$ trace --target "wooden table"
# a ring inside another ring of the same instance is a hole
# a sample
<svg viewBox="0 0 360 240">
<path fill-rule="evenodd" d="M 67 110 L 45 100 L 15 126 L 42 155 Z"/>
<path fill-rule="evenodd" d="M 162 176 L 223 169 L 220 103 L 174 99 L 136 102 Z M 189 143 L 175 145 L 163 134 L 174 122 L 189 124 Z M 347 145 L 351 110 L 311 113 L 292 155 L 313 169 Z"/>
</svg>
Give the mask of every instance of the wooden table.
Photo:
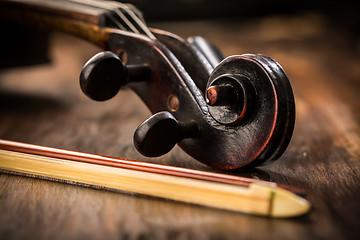
<svg viewBox="0 0 360 240">
<path fill-rule="evenodd" d="M 182 36 L 201 35 L 215 43 L 228 55 L 247 53 L 262 53 L 273 57 L 284 67 L 291 81 L 296 98 L 297 116 L 295 130 L 290 146 L 282 157 L 274 163 L 249 171 L 232 171 L 227 174 L 251 177 L 304 188 L 308 193 L 307 198 L 313 204 L 309 215 L 292 219 L 271 219 L 212 209 L 130 194 L 122 194 L 30 178 L 5 174 L 0 174 L 0 239 L 231 239 L 356 239 L 360 233 L 360 72 L 360 51 L 353 33 L 333 25 L 329 18 L 309 13 L 292 16 L 272 16 L 245 21 L 219 22 L 188 22 L 154 23 L 150 25 L 172 31 Z M 122 90 L 115 99 L 102 103 L 92 102 L 81 93 L 78 83 L 78 76 L 84 63 L 99 50 L 91 45 L 75 38 L 56 33 L 52 38 L 52 48 L 53 64 L 19 68 L 2 71 L 0 77 L 0 138 L 67 149 L 210 171 L 216 171 L 197 162 L 177 148 L 163 157 L 151 159 L 141 156 L 133 147 L 132 138 L 135 128 L 151 114 L 134 93 L 127 89 Z"/>
</svg>

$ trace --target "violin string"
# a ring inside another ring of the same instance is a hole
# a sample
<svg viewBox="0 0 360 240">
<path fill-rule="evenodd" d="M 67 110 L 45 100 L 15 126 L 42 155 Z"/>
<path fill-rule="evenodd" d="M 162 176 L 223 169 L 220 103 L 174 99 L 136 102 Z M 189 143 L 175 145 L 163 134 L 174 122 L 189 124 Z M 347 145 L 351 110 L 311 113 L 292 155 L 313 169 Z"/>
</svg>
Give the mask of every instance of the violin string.
<svg viewBox="0 0 360 240">
<path fill-rule="evenodd" d="M 105 14 L 117 27 L 121 30 L 127 31 L 127 28 L 122 24 L 113 16 L 108 12 L 105 13 Z M 69 1 L 78 3 L 83 5 L 90 6 L 94 7 L 99 8 L 99 6 L 90 5 L 86 0 L 69 0 Z M 103 8 L 101 7 L 101 9 L 105 9 Z"/>
<path fill-rule="evenodd" d="M 126 12 L 129 16 L 145 35 L 152 39 L 156 39 L 155 37 L 146 25 L 141 13 L 137 8 L 130 4 L 126 4 L 118 2 L 110 1 L 109 0 L 106 4 L 112 5 L 116 10 L 116 11 L 120 13 L 126 18 L 119 9 L 120 9 Z M 132 26 L 133 26 L 131 22 L 127 19 Z M 91 0 L 89 1 L 93 1 L 95 0 Z"/>
<path fill-rule="evenodd" d="M 122 25 L 116 18 L 109 13 L 108 12 L 104 14 L 106 14 L 106 16 L 108 16 L 111 21 L 113 21 L 114 24 L 121 30 L 127 31 L 127 28 Z"/>
<path fill-rule="evenodd" d="M 130 4 L 126 4 L 118 2 L 110 1 L 107 4 L 114 6 L 116 9 L 117 10 L 120 12 L 122 12 L 118 10 L 121 9 L 125 11 L 131 18 L 142 31 L 145 34 L 150 38 L 153 39 L 155 39 L 155 37 L 152 33 L 148 28 L 145 23 L 141 13 L 140 12 L 137 8 Z M 139 17 L 140 15 L 141 17 L 141 18 Z"/>
<path fill-rule="evenodd" d="M 92 4 L 92 6 L 93 6 L 108 10 L 114 11 L 120 19 L 122 19 L 125 24 L 135 33 L 140 33 L 138 30 L 131 22 L 118 8 L 118 6 L 116 6 L 109 1 L 110 2 L 102 2 L 94 0 L 88 0 L 86 1 Z M 121 6 L 120 6 L 121 8 L 123 7 Z"/>
<path fill-rule="evenodd" d="M 151 39 L 155 39 L 155 37 L 140 18 L 136 15 L 140 12 L 136 10 L 137 14 L 134 11 L 135 7 L 129 4 L 125 4 L 117 2 L 107 1 L 106 3 L 95 0 L 70 0 L 70 1 L 82 4 L 99 8 L 112 11 L 119 17 L 128 28 L 127 28 L 109 13 L 106 14 L 114 24 L 122 30 L 126 30 L 128 29 L 134 33 L 141 34 L 140 32 L 134 25 L 125 15 L 121 10 L 125 11 L 138 26 L 142 31 L 146 35 Z"/>
<path fill-rule="evenodd" d="M 120 3 L 118 2 L 110 2 L 116 6 L 120 7 L 122 9 L 127 12 L 132 19 L 150 39 L 155 39 L 155 37 L 148 28 L 144 22 L 144 20 L 139 18 L 138 16 L 142 14 L 133 6 L 134 5 Z"/>
<path fill-rule="evenodd" d="M 121 10 L 120 10 L 116 8 L 115 7 L 114 11 L 131 29 L 134 33 L 140 33 L 136 27 L 128 20 Z"/>
<path fill-rule="evenodd" d="M 127 28 L 116 19 L 113 15 L 108 12 L 105 13 L 108 18 L 120 29 L 126 31 L 129 29 L 134 32 L 136 33 L 140 33 L 137 30 L 126 17 L 122 14 L 118 15 L 120 14 L 114 10 L 116 9 L 110 8 L 110 6 L 105 3 L 96 1 L 88 0 L 70 0 L 68 1 L 74 2 L 88 6 L 90 6 L 102 9 L 109 10 L 115 12 L 118 17 L 126 24 L 128 28 Z"/>
<path fill-rule="evenodd" d="M 132 4 L 120 3 L 124 5 L 132 11 L 141 21 L 142 22 L 145 24 L 146 24 L 145 20 L 141 11 L 133 5 Z M 117 1 L 116 3 L 118 3 Z"/>
</svg>

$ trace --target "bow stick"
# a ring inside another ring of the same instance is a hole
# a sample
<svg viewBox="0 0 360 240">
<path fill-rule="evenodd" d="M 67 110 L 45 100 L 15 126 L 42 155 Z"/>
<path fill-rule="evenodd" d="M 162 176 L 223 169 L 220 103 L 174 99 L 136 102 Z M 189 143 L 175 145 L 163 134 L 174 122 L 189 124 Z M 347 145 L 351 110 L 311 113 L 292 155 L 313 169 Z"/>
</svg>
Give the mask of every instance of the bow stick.
<svg viewBox="0 0 360 240">
<path fill-rule="evenodd" d="M 117 190 L 142 194 L 210 207 L 263 216 L 278 217 L 292 217 L 301 215 L 309 211 L 310 205 L 308 201 L 286 189 L 292 189 L 285 186 L 280 186 L 275 183 L 241 177 L 161 165 L 157 164 L 128 160 L 91 154 L 40 146 L 4 140 L 0 140 L 0 170 L 11 173 L 70 183 L 111 190 Z"/>
</svg>

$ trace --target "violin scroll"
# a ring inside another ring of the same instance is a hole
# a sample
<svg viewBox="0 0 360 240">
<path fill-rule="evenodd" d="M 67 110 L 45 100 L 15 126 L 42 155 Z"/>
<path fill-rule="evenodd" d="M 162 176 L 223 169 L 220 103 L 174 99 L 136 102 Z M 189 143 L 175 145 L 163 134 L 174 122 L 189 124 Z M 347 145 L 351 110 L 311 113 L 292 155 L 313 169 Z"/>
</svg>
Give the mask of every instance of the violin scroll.
<svg viewBox="0 0 360 240">
<path fill-rule="evenodd" d="M 15 1 L 0 1 L 0 17 L 21 24 L 66 32 L 94 43 L 105 51 L 96 55 L 85 64 L 80 76 L 80 87 L 86 95 L 97 101 L 103 101 L 114 97 L 122 86 L 127 85 L 140 97 L 154 115 L 139 126 L 134 137 L 135 146 L 145 156 L 157 156 L 167 153 L 176 143 L 188 154 L 199 161 L 214 168 L 223 169 L 234 169 L 246 166 L 255 166 L 278 158 L 283 154 L 291 139 L 295 120 L 295 103 L 290 83 L 282 67 L 272 58 L 257 54 L 234 55 L 224 59 L 219 49 L 201 37 L 194 37 L 187 40 L 169 32 L 147 27 L 141 14 L 134 6 L 111 1 L 85 0 L 80 1 L 66 0 L 56 1 L 19 0 Z M 124 53 L 127 57 L 124 63 L 117 53 Z"/>
<path fill-rule="evenodd" d="M 206 45 L 206 51 L 199 44 L 195 47 L 189 42 L 166 32 L 154 31 L 156 37 L 161 40 L 146 40 L 141 36 L 113 34 L 115 46 L 111 51 L 120 53 L 120 48 L 127 50 L 128 61 L 131 65 L 140 66 L 128 76 L 130 68 L 120 66 L 120 60 L 114 53 L 107 53 L 99 56 L 110 56 L 119 63 L 110 66 L 121 69 L 121 74 L 115 75 L 123 85 L 128 84 L 142 99 L 154 115 L 139 126 L 134 135 L 134 144 L 137 150 L 142 154 L 149 157 L 161 156 L 171 150 L 176 143 L 187 153 L 201 162 L 214 168 L 223 169 L 233 169 L 248 166 L 254 167 L 278 158 L 283 154 L 288 145 L 292 135 L 295 119 L 295 109 L 294 98 L 290 83 L 284 71 L 276 61 L 269 57 L 258 54 L 248 54 L 231 56 L 222 60 L 213 68 L 215 61 L 209 62 L 210 56 L 219 56 L 217 48 L 210 48 Z M 182 126 L 191 123 L 196 127 L 196 134 L 184 134 Z M 197 76 L 193 68 L 187 71 L 191 65 L 195 66 L 203 73 Z M 117 46 L 118 42 L 120 37 L 126 46 Z M 203 78 L 198 81 L 192 80 L 199 76 Z M 119 69 L 108 70 L 108 72 L 119 71 Z M 134 81 L 132 76 L 140 76 Z M 104 77 L 102 83 L 107 84 Z M 101 83 L 101 73 L 98 79 Z M 206 58 L 202 53 L 206 52 Z"/>
<path fill-rule="evenodd" d="M 245 147 L 245 151 L 237 155 L 237 158 L 245 160 L 250 158 L 250 156 L 254 156 L 252 161 L 248 163 L 248 166 L 257 166 L 266 162 L 279 158 L 285 151 L 290 141 L 293 132 L 295 120 L 295 105 L 294 98 L 291 86 L 286 74 L 280 65 L 273 58 L 259 54 L 246 54 L 237 56 L 231 56 L 225 59 L 214 69 L 209 79 L 205 96 L 211 116 L 219 123 L 223 125 L 227 125 L 230 132 L 234 131 L 238 139 L 235 141 L 240 145 Z"/>
</svg>

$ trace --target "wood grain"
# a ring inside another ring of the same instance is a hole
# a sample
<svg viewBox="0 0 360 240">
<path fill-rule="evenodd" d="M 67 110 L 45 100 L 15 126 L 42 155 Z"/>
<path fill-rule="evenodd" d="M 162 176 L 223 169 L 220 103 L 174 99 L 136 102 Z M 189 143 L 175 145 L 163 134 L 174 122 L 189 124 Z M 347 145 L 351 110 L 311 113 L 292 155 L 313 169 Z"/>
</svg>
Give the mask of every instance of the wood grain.
<svg viewBox="0 0 360 240">
<path fill-rule="evenodd" d="M 263 218 L 210 209 L 129 194 L 121 194 L 6 174 L 0 174 L 0 239 L 7 239 L 105 239 L 318 239 L 356 239 L 359 234 L 360 210 L 360 107 L 359 103 L 360 77 L 360 55 L 355 34 L 334 24 L 332 20 L 320 15 L 309 13 L 291 16 L 279 16 L 267 17 L 240 22 L 189 22 L 155 23 L 149 25 L 174 32 L 183 36 L 202 35 L 218 45 L 227 55 L 247 53 L 263 53 L 276 59 L 284 68 L 292 83 L 296 99 L 297 115 L 295 131 L 288 150 L 278 161 L 249 172 L 232 171 L 228 174 L 252 177 L 305 188 L 313 207 L 309 214 L 301 218 L 282 220 Z M 190 158 L 177 147 L 170 153 L 160 158 L 148 159 L 137 153 L 131 142 L 134 129 L 151 114 L 131 90 L 124 89 L 116 98 L 104 103 L 90 101 L 79 91 L 78 78 L 82 65 L 99 49 L 77 39 L 56 33 L 52 38 L 53 64 L 2 71 L 0 77 L 0 138 L 80 151 L 210 171 L 215 171 Z"/>
</svg>

